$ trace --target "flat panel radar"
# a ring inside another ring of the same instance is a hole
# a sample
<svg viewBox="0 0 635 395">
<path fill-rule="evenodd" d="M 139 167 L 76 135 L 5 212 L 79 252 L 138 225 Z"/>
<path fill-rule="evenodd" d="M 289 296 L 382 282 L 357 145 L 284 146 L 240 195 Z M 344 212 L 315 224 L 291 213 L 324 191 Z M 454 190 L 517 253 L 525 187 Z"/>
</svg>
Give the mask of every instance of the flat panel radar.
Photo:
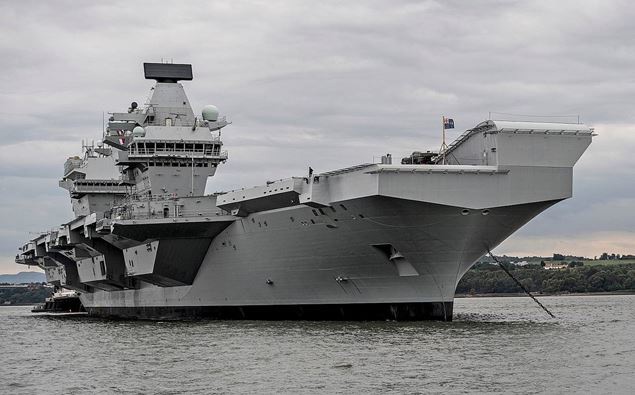
<svg viewBox="0 0 635 395">
<path fill-rule="evenodd" d="M 159 82 L 170 82 L 174 83 L 180 80 L 193 80 L 192 67 L 190 64 L 176 64 L 154 63 L 144 63 L 144 69 L 145 79 L 153 79 Z"/>
</svg>

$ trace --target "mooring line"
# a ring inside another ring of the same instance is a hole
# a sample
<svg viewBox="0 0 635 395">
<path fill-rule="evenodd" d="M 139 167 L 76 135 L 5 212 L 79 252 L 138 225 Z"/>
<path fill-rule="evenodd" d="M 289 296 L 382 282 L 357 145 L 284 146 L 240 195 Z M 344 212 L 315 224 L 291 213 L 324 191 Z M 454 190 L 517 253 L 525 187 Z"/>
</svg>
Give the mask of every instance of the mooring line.
<svg viewBox="0 0 635 395">
<path fill-rule="evenodd" d="M 534 297 L 530 291 L 523 286 L 521 282 L 514 277 L 511 273 L 492 253 L 488 248 L 487 250 L 490 256 L 504 271 L 523 291 L 530 297 L 546 312 L 553 318 L 556 318 L 554 314 L 553 314 L 542 304 L 538 301 L 536 297 Z"/>
</svg>

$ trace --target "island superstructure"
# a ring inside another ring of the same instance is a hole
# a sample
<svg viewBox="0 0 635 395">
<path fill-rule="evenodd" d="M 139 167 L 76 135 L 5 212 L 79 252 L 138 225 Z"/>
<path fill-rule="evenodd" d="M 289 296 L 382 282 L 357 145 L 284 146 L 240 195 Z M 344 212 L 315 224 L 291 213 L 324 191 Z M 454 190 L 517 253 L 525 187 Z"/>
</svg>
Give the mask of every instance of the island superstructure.
<svg viewBox="0 0 635 395">
<path fill-rule="evenodd" d="M 85 147 L 83 155 L 67 159 L 60 186 L 68 190 L 75 217 L 67 223 L 24 244 L 15 262 L 44 268 L 49 283 L 77 292 L 88 314 L 96 316 L 149 319 L 394 319 L 398 320 L 451 319 L 454 292 L 459 280 L 475 261 L 545 209 L 572 196 L 573 167 L 592 140 L 593 130 L 582 124 L 519 122 L 487 120 L 466 131 L 441 154 L 421 164 L 394 164 L 388 154 L 380 164 L 368 163 L 322 173 L 313 173 L 219 194 L 205 195 L 206 184 L 228 157 L 222 142 L 222 131 L 229 123 L 214 106 L 204 106 L 200 116 L 196 116 L 180 82 L 193 78 L 190 64 L 145 63 L 145 77 L 156 81 L 147 104 L 140 107 L 134 101 L 125 112 L 111 114 L 102 143 Z"/>
</svg>

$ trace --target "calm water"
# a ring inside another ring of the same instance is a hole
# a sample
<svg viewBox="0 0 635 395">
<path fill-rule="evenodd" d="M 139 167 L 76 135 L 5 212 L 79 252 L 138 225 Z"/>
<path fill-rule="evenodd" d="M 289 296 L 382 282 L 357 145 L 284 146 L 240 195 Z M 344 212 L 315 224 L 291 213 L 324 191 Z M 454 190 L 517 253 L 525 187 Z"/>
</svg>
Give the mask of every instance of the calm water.
<svg viewBox="0 0 635 395">
<path fill-rule="evenodd" d="M 635 296 L 588 296 L 583 297 L 545 297 L 540 300 L 556 314 L 557 320 L 551 319 L 528 298 L 481 298 L 455 300 L 455 322 L 398 323 L 394 322 L 361 323 L 349 322 L 340 323 L 227 321 L 195 322 L 126 322 L 93 319 L 33 316 L 27 307 L 0 307 L 0 392 L 13 394 L 50 393 L 292 393 L 414 393 L 433 392 L 456 393 L 635 393 Z"/>
</svg>

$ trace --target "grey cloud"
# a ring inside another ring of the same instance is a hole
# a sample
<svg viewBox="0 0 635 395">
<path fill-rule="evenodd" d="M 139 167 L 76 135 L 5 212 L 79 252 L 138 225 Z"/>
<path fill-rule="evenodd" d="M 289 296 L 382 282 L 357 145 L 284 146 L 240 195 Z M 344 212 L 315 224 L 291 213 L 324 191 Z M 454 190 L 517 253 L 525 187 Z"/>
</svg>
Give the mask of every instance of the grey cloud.
<svg viewBox="0 0 635 395">
<path fill-rule="evenodd" d="M 625 212 L 635 191 L 633 176 L 623 169 L 633 165 L 630 153 L 635 151 L 635 142 L 624 133 L 613 133 L 612 128 L 632 128 L 635 120 L 631 99 L 635 96 L 635 26 L 635 8 L 627 1 L 547 2 L 505 1 L 466 2 L 462 1 L 255 2 L 128 2 L 91 3 L 22 1 L 1 3 L 0 55 L 0 150 L 27 149 L 21 157 L 0 160 L 2 179 L 43 177 L 54 181 L 69 153 L 58 144 L 99 138 L 101 111 L 122 111 L 131 101 L 144 102 L 152 82 L 142 80 L 141 62 L 167 58 L 194 64 L 195 81 L 183 83 L 196 110 L 213 102 L 235 122 L 224 135 L 231 160 L 221 168 L 207 190 L 220 190 L 261 183 L 265 180 L 300 174 L 310 165 L 322 171 L 367 161 L 388 151 L 398 157 L 416 149 L 438 149 L 440 116 L 453 115 L 459 129 L 466 129 L 487 118 L 489 110 L 521 114 L 579 114 L 588 124 L 604 124 L 607 133 L 599 137 L 576 170 L 576 197 L 555 207 L 520 231 L 519 237 L 557 234 L 566 223 L 571 234 L 580 235 L 589 228 L 626 230 L 633 215 Z M 10 189 L 22 191 L 0 197 L 0 205 L 9 206 L 18 196 L 25 204 L 4 212 L 3 231 L 11 228 L 13 223 L 42 223 L 53 218 L 26 208 L 39 203 L 42 195 L 62 196 L 51 200 L 62 205 L 66 195 L 53 182 L 40 182 L 35 190 L 28 182 L 14 184 Z M 4 232 L 0 255 L 11 255 L 6 246 L 19 244 L 24 237 Z M 29 143 L 40 142 L 38 152 L 28 152 Z M 600 143 L 605 138 L 617 140 L 610 144 Z"/>
</svg>

